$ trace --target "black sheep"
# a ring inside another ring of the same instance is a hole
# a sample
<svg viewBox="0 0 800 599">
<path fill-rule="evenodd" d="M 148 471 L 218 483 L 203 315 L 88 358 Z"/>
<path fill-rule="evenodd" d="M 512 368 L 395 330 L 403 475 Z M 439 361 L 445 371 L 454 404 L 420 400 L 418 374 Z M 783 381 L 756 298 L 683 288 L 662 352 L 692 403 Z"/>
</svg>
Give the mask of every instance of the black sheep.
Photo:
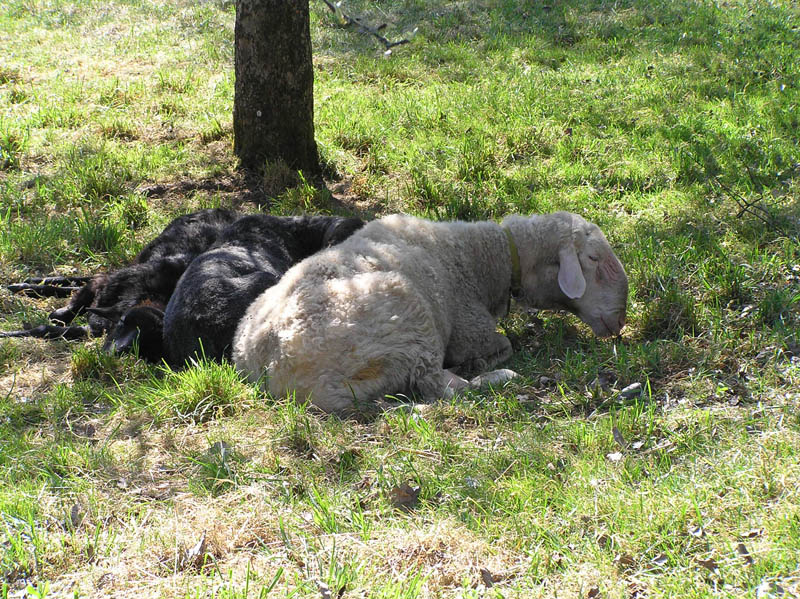
<svg viewBox="0 0 800 599">
<path fill-rule="evenodd" d="M 269 287 L 275 284 L 292 265 L 320 250 L 343 241 L 364 224 L 360 219 L 322 216 L 279 217 L 266 215 L 244 216 L 225 229 L 219 240 L 207 251 L 196 259 L 183 274 L 166 308 L 163 323 L 164 354 L 167 362 L 178 367 L 197 356 L 218 360 L 230 356 L 232 340 L 239 320 L 254 299 Z"/>
<path fill-rule="evenodd" d="M 228 209 L 209 209 L 177 217 L 136 256 L 132 264 L 111 273 L 101 273 L 90 278 L 75 292 L 67 305 L 51 312 L 48 319 L 60 325 L 68 325 L 80 314 L 88 311 L 88 327 L 48 325 L 42 325 L 21 331 L 0 333 L 0 337 L 30 337 L 80 339 L 92 335 L 99 335 L 117 326 L 122 316 L 134 306 L 143 305 L 164 309 L 180 276 L 192 260 L 214 243 L 223 229 L 241 215 Z M 10 286 L 10 290 L 39 295 L 58 295 L 58 283 L 74 284 L 85 279 L 50 277 Z M 69 290 L 75 287 L 64 287 Z"/>
<path fill-rule="evenodd" d="M 116 324 L 114 328 L 109 331 L 103 346 L 103 351 L 122 353 L 136 351 L 140 357 L 154 363 L 160 363 L 164 356 L 163 342 L 162 337 L 165 305 L 143 303 L 132 308 L 125 312 Z"/>
</svg>

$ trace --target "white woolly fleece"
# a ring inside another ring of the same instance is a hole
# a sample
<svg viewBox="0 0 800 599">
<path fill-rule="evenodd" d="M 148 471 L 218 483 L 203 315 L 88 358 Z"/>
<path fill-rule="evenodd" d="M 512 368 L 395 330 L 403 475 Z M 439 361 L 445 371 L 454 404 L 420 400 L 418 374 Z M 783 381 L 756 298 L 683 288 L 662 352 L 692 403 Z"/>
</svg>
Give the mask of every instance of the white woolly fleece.
<svg viewBox="0 0 800 599">
<path fill-rule="evenodd" d="M 511 274 L 508 237 L 497 223 L 433 222 L 408 216 L 394 215 L 371 222 L 340 245 L 310 257 L 291 268 L 278 283 L 257 298 L 240 322 L 234 340 L 233 361 L 253 382 L 266 374 L 270 391 L 277 395 L 295 392 L 298 399 L 310 398 L 311 402 L 325 411 L 357 410 L 388 394 L 416 394 L 426 401 L 442 397 L 453 372 L 477 374 L 508 358 L 512 352 L 510 342 L 496 331 L 496 320 L 507 312 Z M 541 255 L 546 261 L 559 256 L 558 246 L 567 244 L 575 255 L 575 228 L 589 227 L 590 235 L 619 266 L 617 281 L 604 281 L 613 288 L 604 301 L 612 300 L 601 312 L 616 323 L 623 322 L 628 283 L 623 270 L 598 228 L 567 212 L 548 216 L 518 217 L 505 221 L 519 249 L 522 277 L 522 299 L 538 308 L 565 307 L 570 300 L 559 288 L 557 262 L 554 271 L 535 257 Z M 595 272 L 586 272 L 587 293 L 598 286 Z M 556 289 L 542 295 L 541 285 Z M 618 332 L 620 326 L 607 328 L 609 333 Z M 587 246 L 582 233 L 577 240 Z"/>
</svg>

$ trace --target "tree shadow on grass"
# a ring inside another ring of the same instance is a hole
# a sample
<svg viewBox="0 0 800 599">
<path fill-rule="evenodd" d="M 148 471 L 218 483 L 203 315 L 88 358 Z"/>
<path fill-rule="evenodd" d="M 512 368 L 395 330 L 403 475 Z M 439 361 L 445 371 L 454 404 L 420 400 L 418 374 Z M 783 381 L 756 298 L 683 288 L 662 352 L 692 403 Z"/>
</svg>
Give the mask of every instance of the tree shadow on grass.
<svg viewBox="0 0 800 599">
<path fill-rule="evenodd" d="M 222 199 L 224 204 L 237 208 L 246 204 L 257 205 L 262 205 L 269 202 L 269 198 L 264 192 L 257 177 L 251 173 L 242 172 L 233 175 L 228 174 L 200 179 L 185 178 L 175 181 L 155 183 L 143 183 L 136 190 L 150 200 L 157 200 L 172 204 L 181 203 L 198 194 L 205 194 L 218 196 Z"/>
</svg>

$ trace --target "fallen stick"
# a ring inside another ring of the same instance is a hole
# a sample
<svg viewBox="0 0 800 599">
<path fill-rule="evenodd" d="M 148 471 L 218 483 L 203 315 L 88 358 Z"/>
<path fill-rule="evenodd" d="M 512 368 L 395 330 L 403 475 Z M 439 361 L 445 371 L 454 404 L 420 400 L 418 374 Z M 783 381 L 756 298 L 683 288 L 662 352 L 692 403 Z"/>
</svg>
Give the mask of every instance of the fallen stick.
<svg viewBox="0 0 800 599">
<path fill-rule="evenodd" d="M 344 24 L 349 25 L 354 25 L 359 28 L 362 32 L 367 33 L 372 35 L 381 42 L 389 53 L 393 47 L 405 44 L 410 43 L 411 39 L 405 38 L 392 42 L 378 32 L 384 29 L 388 26 L 384 23 L 374 28 L 363 22 L 360 17 L 352 17 L 343 12 L 340 7 L 341 2 L 335 4 L 327 0 L 322 0 L 331 11 L 341 19 Z M 416 28 L 413 33 L 416 33 Z"/>
</svg>

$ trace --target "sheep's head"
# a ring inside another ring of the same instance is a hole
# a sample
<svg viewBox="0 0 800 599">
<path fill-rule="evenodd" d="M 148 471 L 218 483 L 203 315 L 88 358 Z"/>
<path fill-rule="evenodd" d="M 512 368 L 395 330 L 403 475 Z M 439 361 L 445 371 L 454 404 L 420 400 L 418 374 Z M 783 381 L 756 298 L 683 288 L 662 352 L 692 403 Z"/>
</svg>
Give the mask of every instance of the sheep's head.
<svg viewBox="0 0 800 599">
<path fill-rule="evenodd" d="M 363 226 L 364 222 L 359 218 L 332 217 L 329 224 L 325 228 L 325 232 L 323 238 L 323 247 L 329 247 L 342 242 Z"/>
<path fill-rule="evenodd" d="M 103 345 L 103 351 L 110 353 L 127 353 L 138 351 L 139 356 L 153 363 L 159 363 L 163 356 L 163 306 L 146 303 L 142 303 L 128 310 L 117 320 L 115 325 L 109 331 Z M 95 312 L 102 309 L 88 308 L 89 313 Z"/>
<path fill-rule="evenodd" d="M 520 258 L 521 286 L 518 299 L 525 304 L 542 309 L 565 309 L 575 314 L 590 326 L 597 336 L 618 335 L 625 323 L 628 288 L 628 281 L 624 269 L 599 228 L 576 214 L 560 212 L 555 214 L 526 217 L 510 217 L 503 223 L 511 232 L 517 246 Z"/>
</svg>

